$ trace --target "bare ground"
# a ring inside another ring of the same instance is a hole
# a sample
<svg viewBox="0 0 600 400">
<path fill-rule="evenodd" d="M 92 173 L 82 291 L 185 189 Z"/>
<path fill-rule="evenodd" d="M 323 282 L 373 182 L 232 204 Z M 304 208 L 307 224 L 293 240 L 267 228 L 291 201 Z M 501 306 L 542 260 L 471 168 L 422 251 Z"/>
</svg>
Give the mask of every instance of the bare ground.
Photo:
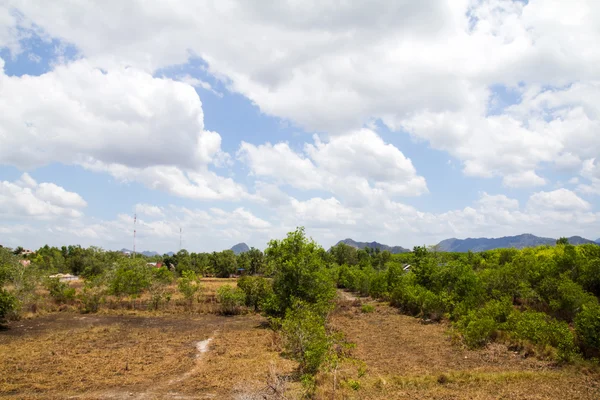
<svg viewBox="0 0 600 400">
<path fill-rule="evenodd" d="M 418 319 L 399 314 L 397 310 L 385 304 L 372 302 L 376 307 L 376 313 L 362 313 L 356 302 L 342 301 L 332 319 L 332 326 L 345 333 L 347 340 L 357 345 L 352 352 L 358 363 L 346 363 L 341 372 L 341 378 L 347 382 L 352 379 L 360 383 L 358 391 L 347 387 L 343 390 L 345 398 L 376 399 L 432 398 L 441 399 L 556 399 L 600 399 L 600 374 L 595 367 L 560 367 L 551 362 L 528 357 L 510 350 L 504 344 L 491 344 L 484 350 L 471 351 L 453 343 L 447 333 L 449 326 L 441 324 L 422 324 Z M 332 394 L 325 389 L 322 394 L 325 398 Z"/>
</svg>

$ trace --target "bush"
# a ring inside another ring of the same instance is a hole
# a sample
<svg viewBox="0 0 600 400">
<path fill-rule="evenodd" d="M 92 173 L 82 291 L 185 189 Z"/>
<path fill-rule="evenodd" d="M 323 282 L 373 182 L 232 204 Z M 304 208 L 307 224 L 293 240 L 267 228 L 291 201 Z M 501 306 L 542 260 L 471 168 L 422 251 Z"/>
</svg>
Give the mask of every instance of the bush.
<svg viewBox="0 0 600 400">
<path fill-rule="evenodd" d="M 57 304 L 64 304 L 72 302 L 75 298 L 76 293 L 75 289 L 70 287 L 67 283 L 61 282 L 59 278 L 49 278 L 46 282 L 46 287 L 49 291 L 51 296 Z"/>
<path fill-rule="evenodd" d="M 497 329 L 497 325 L 493 318 L 489 316 L 483 316 L 481 317 L 477 317 L 471 318 L 461 330 L 464 339 L 467 346 L 474 348 L 483 346 L 491 340 Z"/>
<path fill-rule="evenodd" d="M 221 313 L 227 315 L 239 314 L 243 305 L 245 304 L 245 295 L 243 291 L 239 288 L 235 288 L 229 285 L 224 285 L 219 287 L 217 291 L 217 299 L 221 306 Z"/>
<path fill-rule="evenodd" d="M 282 323 L 282 331 L 285 348 L 289 355 L 299 363 L 300 372 L 304 374 L 313 374 L 317 373 L 321 365 L 325 360 L 328 353 L 331 347 L 331 341 L 326 332 L 324 318 L 318 310 L 313 310 L 311 306 L 305 302 L 299 301 L 295 301 L 292 307 L 288 310 Z"/>
<path fill-rule="evenodd" d="M 188 305 L 191 309 L 196 294 L 200 292 L 201 286 L 199 279 L 194 272 L 190 270 L 182 271 L 182 277 L 178 279 L 178 289 L 182 294 L 188 303 Z"/>
<path fill-rule="evenodd" d="M 17 301 L 15 297 L 6 290 L 0 288 L 0 322 L 2 322 L 8 315 L 16 310 L 17 306 Z"/>
<path fill-rule="evenodd" d="M 573 333 L 566 322 L 556 320 L 544 313 L 530 311 L 520 312 L 515 311 L 509 316 L 506 327 L 512 337 L 516 339 L 525 340 L 540 346 L 551 346 L 558 350 L 557 359 L 566 361 L 570 360 L 576 356 L 577 352 Z"/>
<path fill-rule="evenodd" d="M 512 305 L 509 298 L 505 298 L 501 300 L 491 300 L 480 309 L 471 311 L 458 320 L 456 325 L 463 335 L 465 342 L 469 347 L 474 348 L 483 346 L 494 339 L 496 332 L 502 324 L 506 322 L 513 309 Z"/>
<path fill-rule="evenodd" d="M 591 305 L 583 306 L 582 310 L 575 319 L 575 325 L 577 337 L 580 347 L 587 358 L 588 357 L 600 358 L 600 307 L 597 303 Z"/>
<path fill-rule="evenodd" d="M 78 297 L 80 301 L 81 307 L 81 312 L 86 313 L 94 313 L 98 311 L 100 305 L 104 299 L 104 290 L 100 287 L 89 282 L 84 285 L 82 291 Z"/>
<path fill-rule="evenodd" d="M 245 303 L 248 307 L 252 307 L 255 311 L 260 310 L 264 310 L 268 308 L 267 302 L 273 294 L 272 286 L 270 281 L 262 277 L 242 276 L 238 281 L 237 285 L 245 294 Z"/>
<path fill-rule="evenodd" d="M 369 304 L 363 304 L 361 308 L 361 311 L 364 313 L 371 313 L 375 311 L 375 307 L 373 305 Z"/>
<path fill-rule="evenodd" d="M 173 281 L 173 274 L 165 267 L 153 269 L 151 273 L 151 283 L 149 287 L 150 299 L 150 309 L 158 310 L 161 305 L 170 301 L 172 293 L 168 288 L 168 285 Z"/>
</svg>

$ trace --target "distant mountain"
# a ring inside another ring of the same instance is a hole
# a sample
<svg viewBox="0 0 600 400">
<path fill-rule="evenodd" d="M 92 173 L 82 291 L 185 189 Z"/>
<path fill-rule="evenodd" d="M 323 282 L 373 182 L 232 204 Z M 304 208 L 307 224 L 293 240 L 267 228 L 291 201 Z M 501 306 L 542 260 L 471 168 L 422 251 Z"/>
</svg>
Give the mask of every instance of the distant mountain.
<svg viewBox="0 0 600 400">
<path fill-rule="evenodd" d="M 137 252 L 137 254 L 141 254 L 145 256 L 150 257 L 160 255 L 158 252 L 154 251 L 143 251 L 141 252 Z M 124 252 L 133 253 L 133 250 L 129 250 L 129 249 L 124 248 L 120 250 L 122 251 L 120 252 L 126 253 Z"/>
<path fill-rule="evenodd" d="M 238 255 L 245 252 L 247 252 L 251 249 L 244 243 L 240 243 L 235 245 L 230 249 L 237 255 Z"/>
<path fill-rule="evenodd" d="M 379 249 L 382 251 L 386 250 L 393 254 L 396 254 L 409 252 L 411 251 L 400 246 L 393 246 L 393 247 L 383 244 L 376 242 L 357 242 L 352 239 L 348 238 L 341 241 L 337 243 L 343 243 L 358 249 L 372 248 L 373 249 Z"/>
<path fill-rule="evenodd" d="M 528 247 L 533 247 L 543 245 L 555 245 L 556 239 L 540 237 L 530 234 L 523 234 L 516 236 L 510 236 L 498 238 L 474 238 L 460 239 L 452 238 L 441 241 L 438 245 L 439 251 L 456 252 L 463 252 L 472 251 L 476 252 L 500 248 L 515 248 L 520 249 Z M 592 241 L 578 236 L 568 237 L 569 243 L 574 245 L 578 244 L 595 243 Z"/>
<path fill-rule="evenodd" d="M 600 244 L 600 238 L 599 238 L 594 241 L 599 244 Z"/>
</svg>

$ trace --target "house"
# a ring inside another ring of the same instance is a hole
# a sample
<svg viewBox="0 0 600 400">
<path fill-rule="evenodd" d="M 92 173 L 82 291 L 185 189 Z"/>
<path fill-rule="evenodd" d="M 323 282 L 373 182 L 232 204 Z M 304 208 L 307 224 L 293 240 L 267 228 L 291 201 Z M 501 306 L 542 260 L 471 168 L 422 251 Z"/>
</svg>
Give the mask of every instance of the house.
<svg viewBox="0 0 600 400">
<path fill-rule="evenodd" d="M 24 266 L 27 266 L 31 264 L 31 261 L 29 260 L 19 260 L 20 264 Z"/>
<path fill-rule="evenodd" d="M 161 262 L 150 262 L 146 264 L 149 266 L 155 267 L 157 268 L 161 268 L 163 265 L 163 263 Z"/>
</svg>

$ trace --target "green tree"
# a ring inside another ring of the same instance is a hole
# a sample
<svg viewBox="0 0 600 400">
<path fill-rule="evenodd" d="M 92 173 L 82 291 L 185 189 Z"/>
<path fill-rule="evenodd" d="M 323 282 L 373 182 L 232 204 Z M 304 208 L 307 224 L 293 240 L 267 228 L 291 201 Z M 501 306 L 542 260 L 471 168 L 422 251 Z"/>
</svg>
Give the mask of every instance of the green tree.
<svg viewBox="0 0 600 400">
<path fill-rule="evenodd" d="M 335 296 L 335 290 L 333 276 L 327 269 L 321 255 L 322 249 L 317 243 L 305 236 L 304 228 L 298 228 L 295 232 L 290 232 L 284 240 L 271 240 L 266 251 L 267 258 L 274 267 L 273 288 L 276 300 L 275 309 L 270 312 L 284 316 L 286 311 L 293 303 L 296 298 L 312 304 L 320 303 L 324 308 Z"/>
<path fill-rule="evenodd" d="M 235 273 L 237 269 L 237 260 L 235 254 L 232 250 L 227 250 L 220 252 L 214 252 L 211 257 L 212 265 L 214 271 L 217 277 L 222 278 L 227 278 L 231 275 Z"/>
<path fill-rule="evenodd" d="M 556 240 L 556 244 L 559 245 L 568 245 L 569 243 L 569 241 L 567 237 L 560 237 L 560 238 Z"/>
<path fill-rule="evenodd" d="M 199 279 L 195 273 L 191 270 L 183 271 L 181 278 L 178 279 L 178 288 L 188 303 L 188 307 L 191 309 L 195 298 L 200 294 L 201 290 L 201 284 Z"/>
</svg>

